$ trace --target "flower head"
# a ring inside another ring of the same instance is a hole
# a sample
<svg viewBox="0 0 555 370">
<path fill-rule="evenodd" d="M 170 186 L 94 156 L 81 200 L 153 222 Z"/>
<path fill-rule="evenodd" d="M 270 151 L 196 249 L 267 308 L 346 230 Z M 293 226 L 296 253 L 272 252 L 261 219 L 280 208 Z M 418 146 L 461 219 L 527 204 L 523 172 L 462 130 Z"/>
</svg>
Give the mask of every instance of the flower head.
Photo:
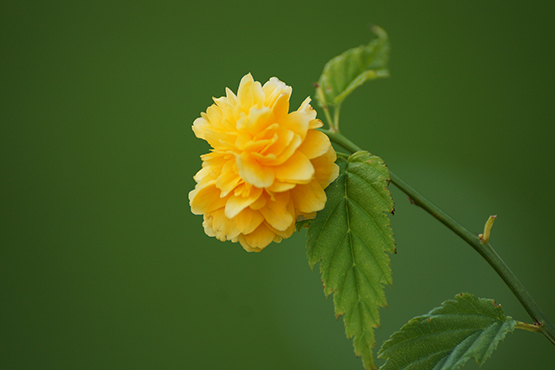
<svg viewBox="0 0 555 370">
<path fill-rule="evenodd" d="M 211 152 L 201 156 L 203 162 L 202 169 L 195 175 L 196 187 L 189 194 L 192 213 L 205 215 L 203 225 L 207 235 L 214 236 L 222 241 L 229 240 L 240 243 L 246 251 L 260 251 L 273 241 L 278 242 L 293 235 L 296 220 L 314 218 L 317 211 L 323 209 L 326 201 L 326 195 L 323 189 L 338 176 L 338 167 L 335 163 L 336 155 L 327 136 L 315 129 L 322 126 L 307 98 L 297 110 L 289 113 L 289 99 L 293 89 L 274 77 L 262 86 L 248 74 L 242 78 L 236 95 L 226 88 L 226 96 L 215 99 L 213 104 L 193 122 L 193 130 L 196 136 L 207 141 L 212 147 Z"/>
</svg>

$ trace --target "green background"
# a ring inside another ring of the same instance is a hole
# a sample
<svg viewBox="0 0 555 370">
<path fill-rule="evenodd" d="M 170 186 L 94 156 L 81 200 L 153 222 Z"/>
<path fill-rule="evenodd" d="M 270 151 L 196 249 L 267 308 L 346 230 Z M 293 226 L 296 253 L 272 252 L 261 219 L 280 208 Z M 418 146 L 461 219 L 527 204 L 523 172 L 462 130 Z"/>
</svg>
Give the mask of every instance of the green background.
<svg viewBox="0 0 555 370">
<path fill-rule="evenodd" d="M 319 273 L 308 268 L 303 235 L 298 234 L 257 254 L 248 254 L 238 245 L 204 236 L 201 217 L 190 214 L 187 195 L 208 145 L 192 135 L 191 124 L 227 86 L 236 91 L 240 78 L 249 71 L 262 83 L 274 75 L 294 87 L 291 107 L 296 108 L 312 90 L 327 59 L 370 40 L 369 23 L 376 23 L 388 31 L 392 43 L 391 78 L 371 82 L 355 92 L 342 107 L 342 131 L 347 137 L 385 159 L 391 169 L 473 231 L 480 233 L 489 214 L 498 214 L 491 241 L 553 321 L 555 317 L 555 279 L 553 237 L 555 218 L 554 71 L 555 6 L 547 1 L 295 1 L 54 2 L 3 1 L 0 7 L 0 153 L 1 167 L 0 200 L 0 369 L 363 369 L 344 333 L 343 323 L 334 319 L 332 300 L 324 298 Z M 412 317 L 422 314 L 462 291 L 501 302 L 507 314 L 521 321 L 531 320 L 501 280 L 471 248 L 392 188 L 397 210 L 392 219 L 399 254 L 392 256 L 394 285 L 386 290 L 389 308 L 382 310 L 382 327 L 376 331 L 378 345 Z M 509 336 L 482 369 L 553 369 L 555 348 L 541 335 L 520 331 Z M 464 369 L 478 368 L 471 362 Z"/>
</svg>

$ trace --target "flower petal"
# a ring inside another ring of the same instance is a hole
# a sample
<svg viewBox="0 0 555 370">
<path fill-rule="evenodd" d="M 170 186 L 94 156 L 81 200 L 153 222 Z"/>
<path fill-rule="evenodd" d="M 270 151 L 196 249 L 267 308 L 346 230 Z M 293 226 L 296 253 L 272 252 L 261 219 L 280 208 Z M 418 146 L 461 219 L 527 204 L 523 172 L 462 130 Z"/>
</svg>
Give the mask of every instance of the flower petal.
<svg viewBox="0 0 555 370">
<path fill-rule="evenodd" d="M 267 225 L 267 227 L 275 233 L 278 237 L 283 238 L 289 238 L 293 233 L 296 229 L 296 227 L 295 222 L 292 222 L 290 226 L 287 228 L 283 230 L 276 229 L 271 226 L 272 225 Z M 294 204 L 292 200 L 290 200 L 287 205 L 287 211 L 292 214 L 296 213 L 295 212 Z"/>
<path fill-rule="evenodd" d="M 254 80 L 251 74 L 249 73 L 243 77 L 240 83 L 237 94 L 237 99 L 240 107 L 240 111 L 245 114 L 248 114 L 250 110 L 253 106 L 261 108 L 265 99 L 264 92 L 260 83 Z"/>
<path fill-rule="evenodd" d="M 260 188 L 268 187 L 273 183 L 275 176 L 274 168 L 263 166 L 252 156 L 247 153 L 242 153 L 241 155 L 237 155 L 236 159 L 240 177 L 247 183 Z"/>
<path fill-rule="evenodd" d="M 272 77 L 262 87 L 266 98 L 265 101 L 265 106 L 273 108 L 279 98 L 286 97 L 288 101 L 290 96 L 292 92 L 292 88 L 281 81 L 277 77 Z"/>
<path fill-rule="evenodd" d="M 232 195 L 228 197 L 225 206 L 225 213 L 226 217 L 232 219 L 243 210 L 248 207 L 252 204 L 259 198 L 262 193 L 262 189 L 254 188 L 247 197 Z"/>
<path fill-rule="evenodd" d="M 263 223 L 251 233 L 244 236 L 244 240 L 238 239 L 241 243 L 245 250 L 258 252 L 265 248 L 269 244 L 273 241 L 276 235 Z"/>
<path fill-rule="evenodd" d="M 327 152 L 323 155 L 317 158 L 311 159 L 311 164 L 312 163 L 315 169 L 315 178 L 324 189 L 333 181 L 338 177 L 339 173 L 339 167 L 334 163 L 337 158 L 337 156 L 335 151 L 331 145 Z"/>
<path fill-rule="evenodd" d="M 290 195 L 288 191 L 283 193 L 278 193 L 274 194 L 275 200 L 271 200 L 266 203 L 265 207 L 261 208 L 260 212 L 268 223 L 270 225 L 274 228 L 278 230 L 283 231 L 287 229 L 295 222 L 294 215 L 288 212 L 287 207 L 289 201 Z"/>
<path fill-rule="evenodd" d="M 301 212 L 305 213 L 309 213 L 322 210 L 324 208 L 327 198 L 325 192 L 317 181 L 313 180 L 308 184 L 299 185 L 290 191 L 295 205 L 295 208 Z"/>
<path fill-rule="evenodd" d="M 215 184 L 211 184 L 200 188 L 196 188 L 189 193 L 189 198 L 190 202 L 191 210 L 193 214 L 204 214 L 212 212 L 219 208 L 223 208 L 226 204 L 227 198 L 220 198 L 220 190 L 216 188 Z"/>
<path fill-rule="evenodd" d="M 314 174 L 314 168 L 309 159 L 302 153 L 297 151 L 298 152 L 293 153 L 291 157 L 281 165 L 275 167 L 275 177 L 279 180 L 283 182 L 306 183 L 310 182 Z"/>
<path fill-rule="evenodd" d="M 265 206 L 266 203 L 268 199 L 268 195 L 266 193 L 262 193 L 262 194 L 255 202 L 251 204 L 249 208 L 250 208 L 253 210 L 258 210 Z"/>
<path fill-rule="evenodd" d="M 264 217 L 259 211 L 253 210 L 248 207 L 242 211 L 234 218 L 238 229 L 242 234 L 247 234 L 251 233 L 264 221 Z"/>
<path fill-rule="evenodd" d="M 250 108 L 250 109 L 246 120 L 242 121 L 241 125 L 237 124 L 237 129 L 242 130 L 246 130 L 253 135 L 265 129 L 274 122 L 273 118 L 273 114 L 272 110 L 267 107 L 259 107 L 254 106 Z"/>
<path fill-rule="evenodd" d="M 300 136 L 303 141 L 309 128 L 309 123 L 310 119 L 305 112 L 297 111 L 293 111 L 286 116 L 281 119 L 278 123 L 283 127 L 295 133 Z"/>
<path fill-rule="evenodd" d="M 314 119 L 309 122 L 309 129 L 314 129 L 322 127 L 323 125 L 322 121 L 318 119 Z"/>
<path fill-rule="evenodd" d="M 212 222 L 211 226 L 214 233 L 217 238 L 222 241 L 229 240 L 237 237 L 241 233 L 236 226 L 236 221 L 227 217 L 223 208 L 219 209 L 212 213 Z"/>
<path fill-rule="evenodd" d="M 331 146 L 329 138 L 323 133 L 317 130 L 308 130 L 306 137 L 304 141 L 298 149 L 305 154 L 308 159 L 312 159 L 325 154 Z"/>
<path fill-rule="evenodd" d="M 278 181 L 276 180 L 267 190 L 274 193 L 284 192 L 293 188 L 298 184 L 285 182 Z"/>
<path fill-rule="evenodd" d="M 235 189 L 235 187 L 241 183 L 241 179 L 238 174 L 234 171 L 235 163 L 234 159 L 226 162 L 222 168 L 221 173 L 215 183 L 216 187 L 221 190 L 221 197 L 227 196 L 231 191 Z"/>
</svg>

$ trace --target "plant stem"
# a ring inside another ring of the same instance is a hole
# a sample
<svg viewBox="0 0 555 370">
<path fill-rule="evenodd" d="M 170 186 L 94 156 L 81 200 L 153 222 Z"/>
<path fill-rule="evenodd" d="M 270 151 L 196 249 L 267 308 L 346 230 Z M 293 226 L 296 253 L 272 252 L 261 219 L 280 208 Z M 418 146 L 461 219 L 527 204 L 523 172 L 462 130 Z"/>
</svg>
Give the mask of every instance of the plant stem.
<svg viewBox="0 0 555 370">
<path fill-rule="evenodd" d="M 435 205 L 393 173 L 390 172 L 391 182 L 402 191 L 409 196 L 413 203 L 423 209 L 450 229 L 476 250 L 492 267 L 508 286 L 526 310 L 538 325 L 538 329 L 555 345 L 555 328 L 522 284 L 496 252 L 489 242 L 484 242 L 475 234 L 471 232 Z M 338 132 L 333 132 L 326 130 L 321 130 L 335 143 L 352 152 L 363 150 Z"/>
<path fill-rule="evenodd" d="M 532 332 L 541 332 L 541 326 L 537 324 L 530 324 L 517 321 L 516 324 L 515 328 Z"/>
</svg>

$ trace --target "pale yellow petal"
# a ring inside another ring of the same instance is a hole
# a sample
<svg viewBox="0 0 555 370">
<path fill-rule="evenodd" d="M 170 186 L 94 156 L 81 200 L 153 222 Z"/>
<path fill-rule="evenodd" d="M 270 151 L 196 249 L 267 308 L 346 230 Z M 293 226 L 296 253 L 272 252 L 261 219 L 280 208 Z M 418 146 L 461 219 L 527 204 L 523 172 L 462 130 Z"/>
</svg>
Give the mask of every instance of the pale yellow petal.
<svg viewBox="0 0 555 370">
<path fill-rule="evenodd" d="M 267 107 L 257 107 L 255 106 L 250 108 L 247 119 L 242 122 L 241 126 L 237 125 L 238 130 L 246 130 L 254 135 L 259 132 L 263 131 L 265 129 L 274 122 L 274 118 L 273 113 L 271 109 Z"/>
<path fill-rule="evenodd" d="M 237 98 L 233 91 L 226 87 L 226 97 L 230 105 L 236 105 L 237 101 Z"/>
<path fill-rule="evenodd" d="M 327 199 L 324 191 L 317 181 L 313 180 L 308 184 L 304 185 L 299 185 L 290 191 L 292 197 L 295 205 L 295 208 L 304 213 L 309 213 L 321 210 L 324 208 Z"/>
<path fill-rule="evenodd" d="M 245 236 L 241 234 L 234 240 L 240 242 L 241 246 L 243 247 L 245 251 L 250 252 L 259 252 L 263 250 L 265 248 L 254 248 L 250 246 L 246 240 Z"/>
<path fill-rule="evenodd" d="M 213 184 L 207 186 L 200 188 L 196 188 L 189 193 L 189 198 L 190 202 L 191 210 L 193 214 L 203 214 L 212 212 L 217 209 L 225 206 L 228 198 L 220 198 L 220 190 Z"/>
<path fill-rule="evenodd" d="M 298 149 L 302 142 L 302 140 L 299 135 L 295 134 L 291 134 L 293 135 L 291 139 L 284 148 L 280 150 L 276 148 L 275 150 L 277 154 L 275 160 L 268 164 L 276 166 L 282 164 L 292 156 L 294 152 Z M 275 148 L 270 147 L 270 150 L 273 150 Z"/>
<path fill-rule="evenodd" d="M 194 120 L 193 124 L 192 129 L 195 134 L 196 138 L 204 139 L 206 131 L 210 129 L 210 125 L 208 121 L 204 118 L 200 117 Z"/>
<path fill-rule="evenodd" d="M 221 197 L 227 196 L 235 187 L 241 183 L 241 179 L 238 174 L 234 169 L 235 165 L 235 161 L 230 160 L 226 162 L 222 168 L 221 173 L 218 177 L 215 184 L 217 188 L 221 189 Z"/>
<path fill-rule="evenodd" d="M 212 213 L 212 217 L 213 217 L 211 226 L 216 237 L 221 241 L 230 240 L 237 237 L 240 233 L 239 229 L 237 228 L 235 220 L 227 218 L 223 208 L 217 210 Z"/>
<path fill-rule="evenodd" d="M 315 178 L 323 188 L 326 188 L 330 183 L 336 179 L 339 174 L 339 167 L 334 163 L 337 158 L 335 150 L 331 146 L 324 155 L 313 159 L 311 161 L 315 169 Z"/>
<path fill-rule="evenodd" d="M 229 128 L 224 126 L 223 119 L 223 113 L 221 107 L 215 104 L 213 104 L 206 110 L 206 114 L 204 116 L 210 124 L 211 130 L 218 131 L 224 131 Z"/>
<path fill-rule="evenodd" d="M 297 151 L 286 161 L 282 164 L 275 167 L 275 177 L 279 180 L 283 182 L 308 183 L 312 178 L 314 174 L 314 168 L 308 158 L 302 153 Z"/>
<path fill-rule="evenodd" d="M 248 234 L 254 231 L 264 220 L 264 218 L 260 212 L 247 207 L 242 211 L 234 218 L 238 229 L 242 234 Z"/>
<path fill-rule="evenodd" d="M 329 149 L 331 145 L 330 141 L 327 135 L 317 130 L 308 130 L 306 137 L 304 141 L 299 148 L 299 151 L 303 152 L 309 160 L 325 154 Z"/>
<path fill-rule="evenodd" d="M 237 164 L 240 176 L 245 182 L 257 187 L 262 188 L 270 186 L 274 182 L 275 174 L 274 169 L 269 167 L 263 166 L 252 156 L 247 153 L 243 153 L 236 157 Z"/>
<path fill-rule="evenodd" d="M 280 120 L 288 114 L 289 110 L 289 100 L 290 96 L 287 94 L 281 94 L 270 108 L 273 110 L 276 121 Z"/>
<path fill-rule="evenodd" d="M 265 205 L 269 198 L 267 194 L 268 193 L 263 192 L 259 198 L 253 203 L 251 204 L 249 208 L 250 208 L 253 210 L 258 210 L 265 206 Z"/>
<path fill-rule="evenodd" d="M 249 195 L 244 197 L 240 196 L 232 195 L 228 197 L 225 206 L 225 213 L 226 217 L 232 219 L 244 209 L 254 203 L 260 196 L 262 192 L 262 189 L 255 188 Z"/>
<path fill-rule="evenodd" d="M 277 181 L 277 180 L 266 190 L 268 190 L 274 193 L 283 192 L 284 192 L 293 188 L 298 184 L 285 182 Z"/>
<path fill-rule="evenodd" d="M 263 222 L 260 226 L 251 233 L 246 235 L 245 236 L 244 245 L 242 241 L 241 243 L 247 251 L 260 251 L 263 249 L 273 241 L 276 235 L 276 234 L 269 229 Z M 249 249 L 245 248 L 245 244 L 247 245 Z"/>
<path fill-rule="evenodd" d="M 297 111 L 306 113 L 307 115 L 309 120 L 313 120 L 315 119 L 317 114 L 310 104 L 312 98 L 308 97 L 303 101 L 303 102 Z"/>
<path fill-rule="evenodd" d="M 205 233 L 209 236 L 211 237 L 215 237 L 216 236 L 214 231 L 212 227 L 212 222 L 213 218 L 212 214 L 205 214 L 204 217 L 203 225 Z"/>
<path fill-rule="evenodd" d="M 293 111 L 286 116 L 281 119 L 278 123 L 283 127 L 295 133 L 301 137 L 301 140 L 304 140 L 306 134 L 309 127 L 310 118 L 305 112 L 297 111 Z"/>
<path fill-rule="evenodd" d="M 280 96 L 285 96 L 289 97 L 292 92 L 292 88 L 281 81 L 275 77 L 271 77 L 263 86 L 263 90 L 266 98 L 265 101 L 265 106 L 272 107 Z"/>
<path fill-rule="evenodd" d="M 267 225 L 268 228 L 275 233 L 277 237 L 282 238 L 288 238 L 293 234 L 296 229 L 295 222 L 292 222 L 288 227 L 282 230 L 277 229 L 271 226 L 272 225 Z M 294 205 L 293 201 L 289 201 L 286 208 L 287 210 L 290 214 L 294 214 L 295 212 Z M 275 239 L 273 240 L 278 242 L 281 240 L 277 240 Z"/>
<path fill-rule="evenodd" d="M 274 196 L 275 200 L 268 201 L 264 207 L 260 209 L 260 212 L 268 223 L 270 225 L 274 228 L 281 231 L 285 230 L 291 226 L 295 221 L 294 217 L 294 213 L 289 213 L 287 209 L 287 204 L 288 204 L 290 195 L 288 191 L 283 193 L 276 193 Z"/>
<path fill-rule="evenodd" d="M 322 127 L 323 125 L 322 121 L 318 119 L 314 119 L 309 122 L 309 129 L 314 129 Z"/>
<path fill-rule="evenodd" d="M 240 83 L 237 94 L 237 98 L 241 113 L 249 114 L 248 113 L 252 107 L 262 107 L 265 99 L 261 84 L 253 79 L 252 75 L 249 73 L 243 77 Z"/>
</svg>

